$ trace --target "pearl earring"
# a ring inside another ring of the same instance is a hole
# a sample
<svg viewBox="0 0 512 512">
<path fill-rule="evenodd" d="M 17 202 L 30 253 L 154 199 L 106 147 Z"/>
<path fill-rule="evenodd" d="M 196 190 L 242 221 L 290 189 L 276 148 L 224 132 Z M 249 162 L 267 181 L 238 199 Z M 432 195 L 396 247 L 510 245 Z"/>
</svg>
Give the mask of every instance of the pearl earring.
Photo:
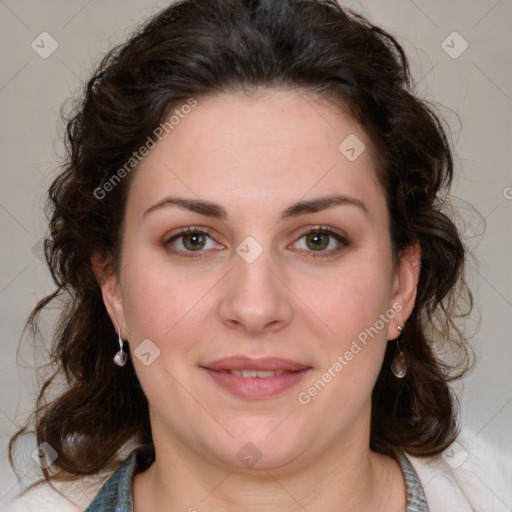
<svg viewBox="0 0 512 512">
<path fill-rule="evenodd" d="M 118 337 L 120 348 L 118 352 L 115 355 L 113 359 L 115 364 L 121 367 L 125 365 L 127 361 L 127 356 L 126 352 L 125 343 L 122 339 L 121 336 L 121 331 L 119 325 L 118 328 Z"/>
<path fill-rule="evenodd" d="M 397 340 L 397 344 L 396 353 L 392 361 L 391 366 L 391 370 L 394 376 L 401 379 L 407 374 L 407 362 L 405 356 L 400 347 L 400 340 L 402 333 L 403 329 L 401 326 L 397 326 L 398 331 L 399 329 L 400 335 Z"/>
</svg>

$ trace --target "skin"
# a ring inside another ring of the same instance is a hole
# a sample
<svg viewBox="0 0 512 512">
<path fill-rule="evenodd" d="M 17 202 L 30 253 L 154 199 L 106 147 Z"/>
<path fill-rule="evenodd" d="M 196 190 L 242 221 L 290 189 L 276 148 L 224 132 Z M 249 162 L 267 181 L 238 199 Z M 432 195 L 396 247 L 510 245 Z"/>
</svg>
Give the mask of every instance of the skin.
<svg viewBox="0 0 512 512">
<path fill-rule="evenodd" d="M 374 171 L 367 136 L 354 120 L 306 92 L 265 90 L 249 95 L 236 92 L 198 99 L 198 105 L 152 150 L 137 170 L 127 197 L 120 266 L 116 274 L 99 273 L 105 304 L 115 327 L 120 326 L 123 338 L 129 341 L 135 368 L 148 400 L 157 459 L 149 469 L 134 478 L 134 511 L 171 510 L 227 511 L 324 510 L 393 511 L 406 510 L 405 482 L 397 461 L 369 450 L 371 393 L 382 364 L 387 341 L 397 338 L 414 305 L 419 269 L 419 249 L 414 246 L 404 253 L 398 266 L 393 265 L 386 198 Z M 312 368 L 298 386 L 266 399 L 241 399 L 220 388 L 199 365 L 234 354 L 256 358 L 275 356 L 296 360 Z M 327 371 L 364 329 L 372 325 L 395 304 L 401 308 L 354 358 L 306 405 L 299 402 L 297 393 L 305 391 Z M 339 194 L 359 200 L 365 208 L 347 203 L 281 220 L 281 213 L 293 203 Z M 217 219 L 174 205 L 147 210 L 168 196 L 206 200 L 224 207 L 228 218 Z M 191 251 L 190 238 L 178 238 L 166 246 L 166 242 L 187 225 L 208 231 L 201 253 Z M 368 148 L 354 161 L 349 161 L 337 148 L 349 134 L 355 134 Z M 318 232 L 318 226 L 328 226 L 348 240 L 343 245 L 330 236 L 320 250 L 304 234 Z M 264 251 L 250 264 L 237 254 L 236 248 L 249 235 L 256 240 Z M 147 367 L 132 352 L 147 338 L 160 350 L 160 355 Z M 254 467 L 248 468 L 236 455 L 250 441 L 263 455 Z M 172 252 L 189 250 L 196 258 Z"/>
</svg>

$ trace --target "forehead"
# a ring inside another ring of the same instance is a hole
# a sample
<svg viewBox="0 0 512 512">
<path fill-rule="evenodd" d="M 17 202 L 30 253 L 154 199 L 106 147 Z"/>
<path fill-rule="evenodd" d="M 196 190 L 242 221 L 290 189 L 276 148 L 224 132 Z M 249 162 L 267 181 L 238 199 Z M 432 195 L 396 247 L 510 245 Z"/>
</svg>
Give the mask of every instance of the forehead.
<svg viewBox="0 0 512 512">
<path fill-rule="evenodd" d="M 129 204 L 137 208 L 149 207 L 167 192 L 223 202 L 223 198 L 236 208 L 235 200 L 244 202 L 246 210 L 271 205 L 279 207 L 284 203 L 314 195 L 338 192 L 373 201 L 383 193 L 373 168 L 370 142 L 361 127 L 351 118 L 332 105 L 304 92 L 288 90 L 263 90 L 250 95 L 236 92 L 197 99 L 197 105 L 180 116 L 173 128 L 149 153 L 137 170 L 130 188 Z"/>
</svg>

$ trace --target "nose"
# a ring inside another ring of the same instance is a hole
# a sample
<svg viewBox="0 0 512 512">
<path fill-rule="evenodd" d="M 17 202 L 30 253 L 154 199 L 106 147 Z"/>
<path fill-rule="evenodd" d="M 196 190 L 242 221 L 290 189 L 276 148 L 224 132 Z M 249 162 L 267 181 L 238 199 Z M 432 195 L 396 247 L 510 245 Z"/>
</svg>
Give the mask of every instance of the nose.
<svg viewBox="0 0 512 512">
<path fill-rule="evenodd" d="M 291 291 L 283 284 L 285 280 L 271 260 L 263 254 L 255 261 L 248 263 L 236 255 L 233 269 L 226 277 L 219 313 L 223 323 L 231 328 L 237 329 L 251 335 L 263 334 L 267 332 L 277 332 L 290 324 L 294 311 Z"/>
</svg>

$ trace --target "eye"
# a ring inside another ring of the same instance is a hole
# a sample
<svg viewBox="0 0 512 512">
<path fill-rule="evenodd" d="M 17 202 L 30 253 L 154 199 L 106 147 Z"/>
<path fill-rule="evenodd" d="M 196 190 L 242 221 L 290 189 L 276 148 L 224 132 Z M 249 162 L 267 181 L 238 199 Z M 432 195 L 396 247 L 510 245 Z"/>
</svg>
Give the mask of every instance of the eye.
<svg viewBox="0 0 512 512">
<path fill-rule="evenodd" d="M 348 245 L 347 239 L 339 233 L 328 227 L 322 226 L 316 226 L 318 227 L 308 228 L 294 244 L 300 250 L 310 254 L 307 256 L 318 257 L 327 257 L 337 253 L 344 247 Z M 214 240 L 207 231 L 202 228 L 194 227 L 187 227 L 174 234 L 164 244 L 171 252 L 180 256 L 189 257 L 200 257 L 204 251 L 214 249 L 222 249 L 223 247 Z"/>
<path fill-rule="evenodd" d="M 339 252 L 343 247 L 348 245 L 347 239 L 344 236 L 328 227 L 318 226 L 319 227 L 309 228 L 295 243 L 299 249 L 309 252 L 311 257 L 325 257 Z"/>
<path fill-rule="evenodd" d="M 193 227 L 188 227 L 180 231 L 167 240 L 164 245 L 173 253 L 189 257 L 195 257 L 200 256 L 200 253 L 210 249 L 222 248 L 222 246 L 216 243 L 207 232 L 202 229 Z"/>
</svg>

